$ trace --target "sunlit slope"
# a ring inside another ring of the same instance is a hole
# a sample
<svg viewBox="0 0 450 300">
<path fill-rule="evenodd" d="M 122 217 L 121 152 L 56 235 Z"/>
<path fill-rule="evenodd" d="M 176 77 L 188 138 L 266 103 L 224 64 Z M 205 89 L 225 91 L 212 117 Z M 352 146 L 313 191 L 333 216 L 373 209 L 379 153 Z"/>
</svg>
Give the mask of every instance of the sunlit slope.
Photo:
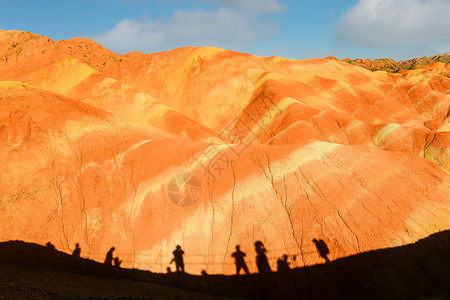
<svg viewBox="0 0 450 300">
<path fill-rule="evenodd" d="M 283 114 L 269 120 L 275 132 L 269 132 L 258 142 L 273 143 L 305 143 L 305 137 L 297 138 L 299 132 L 306 133 L 307 142 L 317 139 L 344 144 L 355 144 L 372 145 L 388 149 L 407 148 L 415 154 L 421 154 L 429 129 L 426 125 L 433 123 L 434 128 L 443 126 L 450 100 L 445 92 L 449 89 L 448 66 L 439 63 L 425 71 L 415 70 L 393 75 L 382 72 L 373 72 L 338 61 L 329 59 L 298 61 L 275 57 L 265 58 L 213 48 L 183 48 L 167 52 L 145 55 L 135 51 L 126 55 L 117 55 L 89 40 L 77 38 L 72 40 L 55 42 L 35 55 L 19 53 L 21 63 L 10 63 L 5 75 L 56 92 L 62 91 L 74 98 L 84 99 L 90 103 L 119 112 L 125 112 L 142 111 L 142 104 L 154 107 L 155 121 L 168 109 L 153 102 L 166 104 L 197 122 L 217 131 L 223 130 L 239 116 L 249 114 L 251 106 L 268 106 L 261 102 L 261 94 L 268 95 L 272 104 L 283 110 Z M 127 88 L 123 83 L 129 84 L 136 89 L 152 97 L 142 101 L 143 94 L 139 94 L 138 105 L 132 105 L 135 100 L 122 96 Z M 20 65 L 36 65 L 35 61 L 45 62 L 44 72 L 22 72 Z M 42 38 L 33 35 L 16 44 L 17 49 Z M 398 137 L 403 137 L 399 142 L 386 135 L 394 129 L 399 130 Z M 47 71 L 49 61 L 55 61 L 52 71 Z M 94 69 L 103 76 L 91 75 Z M 128 109 L 123 110 L 121 103 L 127 103 Z M 355 130 L 368 132 L 360 136 Z M 62 66 L 69 64 L 71 72 Z M 47 76 L 47 80 L 40 80 L 41 76 Z M 28 33 L 16 33 L 19 37 Z"/>
<path fill-rule="evenodd" d="M 23 32 L 4 32 L 0 38 L 7 39 L 4 45 L 9 45 L 0 56 L 4 62 L 3 68 L 0 68 L 0 79 L 25 82 L 36 87 L 76 99 L 126 118 L 149 124 L 153 126 L 173 133 L 181 137 L 205 140 L 213 137 L 217 134 L 164 104 L 159 102 L 151 96 L 128 85 L 102 74 L 102 69 L 95 69 L 96 65 L 83 53 L 98 53 L 91 56 L 98 60 L 115 57 L 117 55 L 95 43 L 80 39 L 66 41 L 54 42 L 50 39 Z M 89 47 L 85 43 L 97 50 L 88 51 Z M 30 52 L 28 47 L 34 48 L 35 52 Z"/>
<path fill-rule="evenodd" d="M 380 71 L 374 72 L 333 59 L 291 60 L 278 57 L 266 58 L 214 48 L 184 48 L 153 54 L 132 53 L 118 55 L 89 40 L 79 38 L 56 42 L 46 37 L 15 31 L 0 31 L 0 196 L 2 224 L 0 230 L 2 240 L 17 239 L 44 244 L 50 240 L 59 249 L 70 252 L 79 242 L 83 255 L 101 261 L 110 247 L 115 246 L 117 255 L 124 260 L 123 265 L 165 272 L 176 244 L 183 245 L 187 272 L 231 273 L 235 271 L 231 254 L 240 243 L 251 272 L 256 272 L 253 243 L 260 239 L 267 249 L 270 265 L 275 270 L 277 258 L 285 254 L 296 255 L 296 266 L 322 263 L 312 239 L 324 239 L 330 250 L 330 259 L 416 241 L 433 233 L 450 228 L 449 122 L 450 90 L 450 65 L 433 63 L 424 68 L 393 74 Z"/>
</svg>

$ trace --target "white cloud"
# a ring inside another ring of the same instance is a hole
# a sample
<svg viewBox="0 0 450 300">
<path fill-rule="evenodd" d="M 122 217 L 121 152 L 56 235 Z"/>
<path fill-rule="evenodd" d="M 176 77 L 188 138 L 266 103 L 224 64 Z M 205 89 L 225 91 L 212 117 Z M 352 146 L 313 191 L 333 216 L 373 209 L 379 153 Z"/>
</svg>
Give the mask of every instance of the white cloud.
<svg viewBox="0 0 450 300">
<path fill-rule="evenodd" d="M 278 13 L 282 12 L 287 8 L 276 0 L 199 0 L 200 2 L 209 3 L 213 3 L 222 6 L 227 6 L 252 12 L 257 12 Z"/>
<path fill-rule="evenodd" d="M 409 45 L 416 45 L 434 42 L 448 43 L 449 39 L 449 0 L 360 0 L 355 6 L 349 8 L 347 12 L 339 22 L 335 34 L 335 39 L 340 43 L 357 45 L 370 48 L 382 48 Z"/>
<path fill-rule="evenodd" d="M 118 23 L 109 31 L 99 35 L 87 36 L 115 52 L 123 53 L 138 50 L 144 52 L 157 52 L 185 46 L 210 46 L 241 51 L 250 46 L 257 40 L 271 34 L 275 29 L 270 23 L 261 21 L 256 15 L 248 12 L 237 11 L 219 7 L 217 10 L 210 11 L 200 10 L 176 10 L 169 19 L 148 20 L 144 19 L 125 19 Z"/>
</svg>

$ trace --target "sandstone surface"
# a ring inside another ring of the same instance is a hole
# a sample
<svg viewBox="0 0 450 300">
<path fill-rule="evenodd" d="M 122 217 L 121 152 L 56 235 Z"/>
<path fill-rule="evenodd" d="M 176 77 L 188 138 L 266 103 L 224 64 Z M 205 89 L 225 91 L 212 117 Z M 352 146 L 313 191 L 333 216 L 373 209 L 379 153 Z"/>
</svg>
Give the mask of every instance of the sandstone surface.
<svg viewBox="0 0 450 300">
<path fill-rule="evenodd" d="M 0 30 L 0 191 L 1 241 L 22 240 L 43 245 L 50 240 L 61 251 L 71 253 L 79 242 L 82 257 L 102 261 L 112 245 L 125 266 L 165 273 L 176 245 L 182 245 L 187 272 L 197 274 L 204 270 L 209 274 L 234 274 L 235 268 L 231 255 L 239 243 L 251 272 L 256 272 L 254 242 L 261 241 L 267 250 L 270 267 L 275 271 L 277 259 L 287 253 L 293 267 L 308 266 L 324 262 L 317 252 L 313 239 L 322 239 L 330 250 L 329 259 L 333 260 L 367 251 L 405 245 L 450 228 L 450 65 L 439 62 L 393 74 L 382 71 L 373 72 L 335 59 L 292 60 L 279 57 L 261 57 L 214 48 L 184 48 L 153 54 L 140 53 L 116 54 L 90 40 L 80 38 L 58 41 L 26 32 Z"/>
</svg>

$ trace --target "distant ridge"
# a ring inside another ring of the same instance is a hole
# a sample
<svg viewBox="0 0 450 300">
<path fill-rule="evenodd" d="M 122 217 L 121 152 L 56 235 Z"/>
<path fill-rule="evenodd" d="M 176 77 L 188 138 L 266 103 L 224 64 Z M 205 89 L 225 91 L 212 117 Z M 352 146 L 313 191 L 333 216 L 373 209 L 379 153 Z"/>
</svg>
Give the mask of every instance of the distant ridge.
<svg viewBox="0 0 450 300">
<path fill-rule="evenodd" d="M 402 70 L 411 70 L 425 67 L 434 62 L 438 62 L 448 64 L 450 63 L 450 52 L 446 53 L 440 54 L 428 57 L 429 56 L 425 56 L 420 58 L 415 58 L 403 61 L 396 61 L 392 59 L 388 58 L 381 58 L 373 60 L 369 59 L 352 59 L 348 58 L 341 60 L 353 65 L 360 66 L 372 71 L 383 71 L 395 73 L 399 72 Z M 335 59 L 334 57 L 329 57 Z"/>
</svg>

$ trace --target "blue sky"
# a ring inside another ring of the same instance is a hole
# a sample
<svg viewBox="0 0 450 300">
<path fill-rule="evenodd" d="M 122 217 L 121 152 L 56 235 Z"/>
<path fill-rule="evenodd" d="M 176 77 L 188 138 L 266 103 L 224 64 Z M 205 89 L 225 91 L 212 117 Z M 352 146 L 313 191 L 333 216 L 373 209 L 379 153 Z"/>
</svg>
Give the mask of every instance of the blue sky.
<svg viewBox="0 0 450 300">
<path fill-rule="evenodd" d="M 50 0 L 0 0 L 0 29 L 29 31 L 38 34 L 48 36 L 55 40 L 68 39 L 80 36 L 90 38 L 117 53 L 123 53 L 136 50 L 146 53 L 163 51 L 185 46 L 212 46 L 264 56 L 281 56 L 296 59 L 323 57 L 331 55 L 340 58 L 373 58 L 390 57 L 398 60 L 450 52 L 449 33 L 450 5 L 448 0 L 265 0 L 80 0 L 76 1 Z"/>
</svg>

